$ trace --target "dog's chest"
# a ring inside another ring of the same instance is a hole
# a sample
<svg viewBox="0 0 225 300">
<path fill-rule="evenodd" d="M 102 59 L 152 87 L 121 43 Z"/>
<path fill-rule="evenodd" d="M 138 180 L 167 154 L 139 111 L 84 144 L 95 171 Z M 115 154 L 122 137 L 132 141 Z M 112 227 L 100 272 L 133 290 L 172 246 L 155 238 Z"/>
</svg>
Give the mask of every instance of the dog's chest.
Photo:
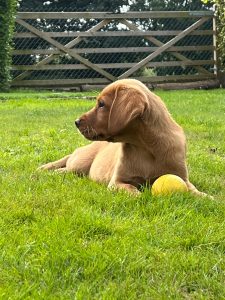
<svg viewBox="0 0 225 300">
<path fill-rule="evenodd" d="M 124 163 L 122 163 L 123 167 L 127 168 L 127 174 L 129 173 L 132 178 L 140 184 L 148 183 L 152 181 L 152 179 L 157 177 L 159 174 L 162 167 L 159 161 L 158 163 L 155 158 L 151 153 L 147 153 L 142 151 L 134 151 L 132 152 L 127 154 L 126 152 L 122 153 L 124 154 L 122 160 L 123 158 Z"/>
</svg>

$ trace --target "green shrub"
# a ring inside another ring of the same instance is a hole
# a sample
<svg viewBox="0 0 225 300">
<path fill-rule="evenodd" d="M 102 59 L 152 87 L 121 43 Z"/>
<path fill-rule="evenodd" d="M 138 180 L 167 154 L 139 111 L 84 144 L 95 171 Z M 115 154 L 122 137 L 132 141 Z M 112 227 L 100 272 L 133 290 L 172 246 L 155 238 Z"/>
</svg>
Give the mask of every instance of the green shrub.
<svg viewBox="0 0 225 300">
<path fill-rule="evenodd" d="M 0 0 L 0 90 L 5 91 L 9 88 L 11 79 L 10 73 L 11 61 L 12 40 L 15 21 L 15 17 L 17 4 L 17 0 Z"/>
<path fill-rule="evenodd" d="M 217 12 L 218 16 L 218 47 L 220 58 L 221 66 L 224 71 L 225 69 L 225 1 L 223 0 L 219 0 L 215 2 L 217 2 L 218 10 Z"/>
<path fill-rule="evenodd" d="M 225 71 L 225 0 L 201 0 L 205 3 L 209 3 L 210 2 L 215 4 L 216 5 L 217 25 L 217 42 L 219 58 L 220 67 L 221 71 Z"/>
</svg>

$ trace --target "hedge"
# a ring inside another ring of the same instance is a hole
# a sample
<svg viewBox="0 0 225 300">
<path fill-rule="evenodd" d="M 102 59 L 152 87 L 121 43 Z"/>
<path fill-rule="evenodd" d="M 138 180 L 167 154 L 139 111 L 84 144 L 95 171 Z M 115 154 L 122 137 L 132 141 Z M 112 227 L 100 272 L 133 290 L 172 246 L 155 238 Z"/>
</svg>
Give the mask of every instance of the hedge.
<svg viewBox="0 0 225 300">
<path fill-rule="evenodd" d="M 220 62 L 221 68 L 224 72 L 225 70 L 225 1 L 223 0 L 218 0 L 216 1 L 217 7 L 217 20 L 218 27 L 217 25 L 218 33 L 218 49 Z"/>
<path fill-rule="evenodd" d="M 12 42 L 15 20 L 16 10 L 17 4 L 17 0 L 0 0 L 0 89 L 1 91 L 5 91 L 9 89 L 11 80 L 10 72 L 11 64 L 11 58 Z"/>
<path fill-rule="evenodd" d="M 217 25 L 217 47 L 219 56 L 220 70 L 218 71 L 225 71 L 225 0 L 202 0 L 202 2 L 207 3 L 212 3 L 216 5 Z"/>
</svg>

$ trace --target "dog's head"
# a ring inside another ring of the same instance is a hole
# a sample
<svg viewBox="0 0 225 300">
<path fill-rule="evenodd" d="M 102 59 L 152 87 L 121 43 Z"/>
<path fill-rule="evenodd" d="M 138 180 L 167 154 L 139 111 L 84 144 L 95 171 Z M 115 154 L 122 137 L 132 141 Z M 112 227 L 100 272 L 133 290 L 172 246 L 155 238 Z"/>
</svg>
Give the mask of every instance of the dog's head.
<svg viewBox="0 0 225 300">
<path fill-rule="evenodd" d="M 132 132 L 132 128 L 137 128 L 142 120 L 145 112 L 149 104 L 147 96 L 143 89 L 131 80 L 118 80 L 105 88 L 98 96 L 96 106 L 88 112 L 81 116 L 82 117 L 74 122 L 82 134 L 89 140 L 121 141 L 125 141 L 126 134 L 129 132 L 129 136 Z"/>
</svg>

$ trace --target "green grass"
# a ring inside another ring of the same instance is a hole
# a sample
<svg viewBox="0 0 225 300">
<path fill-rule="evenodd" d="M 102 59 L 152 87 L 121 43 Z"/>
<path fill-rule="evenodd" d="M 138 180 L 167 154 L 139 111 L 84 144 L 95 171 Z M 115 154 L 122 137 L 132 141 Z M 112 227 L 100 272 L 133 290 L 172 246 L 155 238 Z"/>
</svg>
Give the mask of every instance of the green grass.
<svg viewBox="0 0 225 300">
<path fill-rule="evenodd" d="M 225 90 L 213 90 L 211 91 L 184 91 L 156 92 L 163 98 L 175 119 L 182 125 L 186 133 L 188 142 L 188 162 L 191 181 L 201 190 L 214 196 L 215 200 L 198 198 L 187 194 L 156 198 L 152 197 L 146 188 L 140 197 L 133 197 L 121 191 L 117 193 L 109 191 L 105 186 L 93 182 L 86 178 L 80 178 L 72 174 L 62 175 L 45 172 L 38 173 L 34 170 L 43 163 L 59 158 L 71 152 L 74 148 L 89 143 L 74 129 L 74 119 L 93 106 L 93 101 L 74 99 L 72 93 L 64 93 L 21 91 L 0 95 L 0 252 L 0 299 L 158 299 L 225 299 L 225 293 L 225 159 Z"/>
</svg>

